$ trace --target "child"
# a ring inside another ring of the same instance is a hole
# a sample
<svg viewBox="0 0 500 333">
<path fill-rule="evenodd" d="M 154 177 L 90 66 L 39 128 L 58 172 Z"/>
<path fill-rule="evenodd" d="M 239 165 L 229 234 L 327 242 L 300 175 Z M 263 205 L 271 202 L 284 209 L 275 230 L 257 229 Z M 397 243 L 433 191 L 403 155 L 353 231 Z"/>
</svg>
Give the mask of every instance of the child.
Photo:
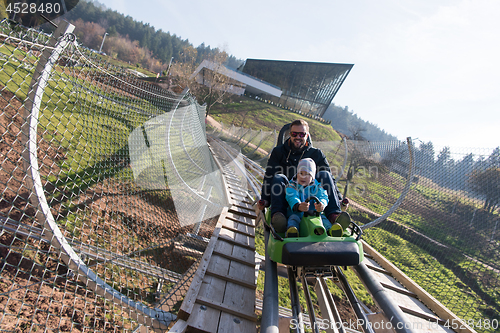
<svg viewBox="0 0 500 333">
<path fill-rule="evenodd" d="M 287 229 L 285 237 L 298 237 L 299 224 L 304 212 L 308 211 L 313 202 L 307 204 L 304 200 L 311 196 L 317 197 L 320 202 L 315 202 L 312 208 L 321 213 L 328 204 L 328 198 L 326 190 L 323 189 L 320 184 L 315 178 L 316 170 L 316 163 L 310 158 L 304 158 L 299 161 L 296 176 L 290 182 L 286 189 L 286 199 L 289 205 L 288 212 L 288 216 Z M 320 214 L 324 226 L 330 236 L 338 237 L 342 236 L 343 230 L 342 226 L 338 222 L 332 224 L 324 214 Z"/>
</svg>

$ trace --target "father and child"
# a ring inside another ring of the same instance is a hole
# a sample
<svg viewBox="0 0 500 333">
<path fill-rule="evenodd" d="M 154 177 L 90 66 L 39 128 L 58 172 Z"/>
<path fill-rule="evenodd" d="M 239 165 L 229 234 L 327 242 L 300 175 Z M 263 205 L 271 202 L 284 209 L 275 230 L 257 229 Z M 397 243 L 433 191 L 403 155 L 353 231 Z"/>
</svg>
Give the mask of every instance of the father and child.
<svg viewBox="0 0 500 333">
<path fill-rule="evenodd" d="M 320 213 L 323 225 L 330 236 L 337 237 L 342 236 L 343 232 L 350 224 L 350 215 L 345 211 L 348 205 L 348 199 L 343 199 L 331 174 L 330 168 L 325 156 L 321 150 L 309 144 L 309 127 L 307 122 L 303 120 L 296 120 L 290 124 L 290 136 L 285 143 L 274 148 L 268 162 L 261 192 L 262 196 L 258 204 L 259 210 L 271 206 L 271 223 L 277 232 L 285 232 L 285 237 L 299 237 L 299 223 L 305 211 L 314 210 Z M 315 196 L 320 202 L 304 202 L 311 196 Z"/>
<path fill-rule="evenodd" d="M 316 163 L 310 158 L 304 158 L 299 161 L 296 175 L 289 183 L 285 190 L 286 200 L 289 206 L 287 213 L 288 218 L 287 223 L 287 229 L 285 237 L 299 237 L 299 225 L 304 213 L 312 210 L 320 213 L 322 223 L 328 234 L 333 237 L 341 237 L 344 231 L 348 226 L 350 222 L 350 218 L 348 214 L 341 213 L 336 219 L 334 223 L 330 222 L 323 212 L 328 203 L 328 196 L 326 191 L 315 178 L 316 174 Z M 305 200 L 314 196 L 320 202 L 306 202 Z M 347 201 L 343 201 L 343 206 L 347 205 Z"/>
</svg>

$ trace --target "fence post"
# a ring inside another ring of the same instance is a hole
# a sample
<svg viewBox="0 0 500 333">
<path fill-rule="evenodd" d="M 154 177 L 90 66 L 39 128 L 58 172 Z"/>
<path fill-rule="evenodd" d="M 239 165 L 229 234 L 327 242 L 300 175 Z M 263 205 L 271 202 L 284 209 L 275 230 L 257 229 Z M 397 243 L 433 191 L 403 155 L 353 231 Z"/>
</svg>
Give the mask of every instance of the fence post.
<svg viewBox="0 0 500 333">
<path fill-rule="evenodd" d="M 500 219 L 497 219 L 496 221 L 491 235 L 490 242 L 493 242 L 495 237 L 495 234 L 497 229 L 498 223 L 500 220 Z"/>
<path fill-rule="evenodd" d="M 339 181 L 342 177 L 347 163 L 348 157 L 348 150 L 347 141 L 345 137 L 344 138 L 343 136 L 342 141 L 344 144 L 345 152 L 344 157 L 344 161 L 342 166 L 340 175 L 338 177 Z"/>
<path fill-rule="evenodd" d="M 400 196 L 389 210 L 384 214 L 378 218 L 366 224 L 361 227 L 362 229 L 366 229 L 377 225 L 388 218 L 399 206 L 402 202 L 406 196 L 410 189 L 412 183 L 414 171 L 414 165 L 413 150 L 412 146 L 413 146 L 410 136 L 409 138 L 408 136 L 407 141 L 409 153 L 409 166 L 407 182 Z"/>
<path fill-rule="evenodd" d="M 475 208 L 473 213 L 472 216 L 471 220 L 470 221 L 469 226 L 472 226 L 473 224 L 473 223 L 477 209 L 478 208 Z"/>
</svg>

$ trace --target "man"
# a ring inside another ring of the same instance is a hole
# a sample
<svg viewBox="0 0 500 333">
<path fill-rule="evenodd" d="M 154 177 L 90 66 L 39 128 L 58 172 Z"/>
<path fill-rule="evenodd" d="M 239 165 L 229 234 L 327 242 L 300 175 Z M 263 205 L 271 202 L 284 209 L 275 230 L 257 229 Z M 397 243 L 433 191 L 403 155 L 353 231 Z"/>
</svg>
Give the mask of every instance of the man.
<svg viewBox="0 0 500 333">
<path fill-rule="evenodd" d="M 269 159 L 263 182 L 261 194 L 261 199 L 258 203 L 257 207 L 262 210 L 271 205 L 271 223 L 277 232 L 285 232 L 287 223 L 286 213 L 287 211 L 287 203 L 285 197 L 285 189 L 289 181 L 297 172 L 297 166 L 300 159 L 307 158 L 313 159 L 316 164 L 316 178 L 327 192 L 329 200 L 324 212 L 330 222 L 334 224 L 342 211 L 340 207 L 342 197 L 338 189 L 332 176 L 328 161 L 322 151 L 309 145 L 307 139 L 309 135 L 309 127 L 307 122 L 303 120 L 296 120 L 291 123 L 290 130 L 290 138 L 283 144 L 274 148 Z"/>
</svg>

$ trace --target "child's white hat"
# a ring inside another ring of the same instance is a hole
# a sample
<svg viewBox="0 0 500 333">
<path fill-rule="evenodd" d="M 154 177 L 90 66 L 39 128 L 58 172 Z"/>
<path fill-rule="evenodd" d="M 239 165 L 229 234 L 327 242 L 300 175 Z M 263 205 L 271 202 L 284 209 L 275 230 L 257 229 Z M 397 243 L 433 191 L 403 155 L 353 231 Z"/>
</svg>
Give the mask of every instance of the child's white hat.
<svg viewBox="0 0 500 333">
<path fill-rule="evenodd" d="M 297 173 L 299 173 L 301 171 L 305 171 L 309 173 L 313 179 L 315 179 L 316 171 L 316 165 L 314 161 L 310 158 L 304 158 L 299 161 L 297 169 Z"/>
</svg>

